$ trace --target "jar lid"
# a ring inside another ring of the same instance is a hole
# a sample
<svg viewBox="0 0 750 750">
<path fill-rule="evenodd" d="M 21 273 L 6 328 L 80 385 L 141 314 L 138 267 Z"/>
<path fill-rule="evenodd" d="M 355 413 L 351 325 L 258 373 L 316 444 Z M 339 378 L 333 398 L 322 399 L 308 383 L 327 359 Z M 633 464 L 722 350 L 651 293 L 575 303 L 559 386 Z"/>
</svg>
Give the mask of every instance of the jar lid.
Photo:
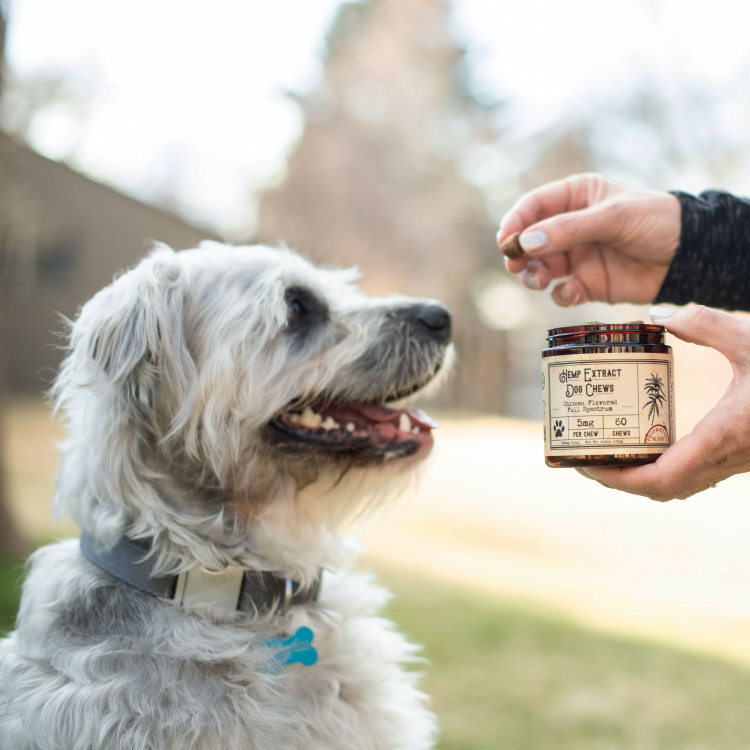
<svg viewBox="0 0 750 750">
<path fill-rule="evenodd" d="M 557 338 L 568 337 L 579 335 L 601 334 L 616 333 L 620 334 L 625 333 L 641 334 L 648 333 L 658 333 L 662 334 L 666 332 L 665 326 L 646 323 L 642 321 L 634 321 L 618 324 L 595 322 L 588 322 L 578 325 L 553 328 L 549 329 L 547 337 L 550 341 Z"/>
</svg>

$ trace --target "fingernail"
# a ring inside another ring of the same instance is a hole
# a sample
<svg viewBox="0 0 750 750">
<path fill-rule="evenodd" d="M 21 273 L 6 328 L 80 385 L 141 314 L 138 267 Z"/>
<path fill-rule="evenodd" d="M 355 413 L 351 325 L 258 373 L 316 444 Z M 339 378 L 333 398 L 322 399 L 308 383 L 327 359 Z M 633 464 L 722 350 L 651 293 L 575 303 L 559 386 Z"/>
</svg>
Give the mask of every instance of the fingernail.
<svg viewBox="0 0 750 750">
<path fill-rule="evenodd" d="M 654 306 L 649 309 L 649 314 L 653 322 L 656 323 L 657 321 L 671 318 L 675 312 L 675 308 L 659 306 Z"/>
<path fill-rule="evenodd" d="M 541 231 L 536 231 L 525 233 L 520 235 L 519 242 L 525 252 L 531 253 L 544 247 L 548 243 L 548 238 L 545 232 Z"/>
<path fill-rule="evenodd" d="M 568 284 L 563 284 L 560 288 L 557 294 L 559 301 L 564 307 L 571 306 L 575 303 L 574 295 L 572 295 Z"/>
<path fill-rule="evenodd" d="M 531 289 L 536 290 L 541 290 L 541 284 L 537 273 L 532 270 L 528 268 L 523 271 L 523 281 L 524 285 Z"/>
<path fill-rule="evenodd" d="M 499 245 L 500 242 L 500 239 L 502 235 L 502 229 L 501 229 L 497 231 L 496 236 L 496 241 Z"/>
</svg>

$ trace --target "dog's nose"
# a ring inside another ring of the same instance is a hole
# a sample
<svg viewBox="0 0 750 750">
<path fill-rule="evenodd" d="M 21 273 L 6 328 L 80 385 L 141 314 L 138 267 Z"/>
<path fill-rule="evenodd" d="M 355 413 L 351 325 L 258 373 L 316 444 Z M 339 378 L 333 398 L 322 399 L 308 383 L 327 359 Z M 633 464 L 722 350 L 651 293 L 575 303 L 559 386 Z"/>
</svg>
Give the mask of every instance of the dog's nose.
<svg viewBox="0 0 750 750">
<path fill-rule="evenodd" d="M 442 305 L 434 303 L 421 305 L 417 313 L 417 319 L 433 338 L 443 343 L 447 343 L 450 341 L 452 332 L 452 322 L 451 315 L 448 309 Z"/>
</svg>

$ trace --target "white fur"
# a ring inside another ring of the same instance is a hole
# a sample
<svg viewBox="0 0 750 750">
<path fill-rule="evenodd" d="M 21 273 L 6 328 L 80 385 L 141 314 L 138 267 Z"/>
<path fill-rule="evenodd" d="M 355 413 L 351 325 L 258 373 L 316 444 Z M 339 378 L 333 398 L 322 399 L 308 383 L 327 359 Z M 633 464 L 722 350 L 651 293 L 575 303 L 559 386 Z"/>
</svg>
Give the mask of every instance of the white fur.
<svg viewBox="0 0 750 750">
<path fill-rule="evenodd" d="M 53 391 L 68 428 L 54 506 L 108 545 L 123 536 L 150 543 L 160 571 L 181 571 L 199 565 L 216 570 L 227 564 L 288 574 L 308 586 L 321 566 L 327 568 L 320 598 L 282 615 L 255 616 L 208 607 L 183 610 L 131 589 L 98 570 L 81 556 L 75 539 L 40 548 L 31 559 L 16 630 L 0 644 L 0 749 L 13 750 L 420 750 L 433 747 L 435 724 L 408 666 L 417 651 L 378 614 L 388 596 L 370 577 L 351 571 L 352 548 L 342 530 L 348 522 L 402 489 L 416 460 L 405 458 L 348 467 L 333 459 L 282 453 L 268 438 L 267 423 L 293 399 L 333 393 L 340 400 L 373 400 L 380 394 L 422 386 L 451 355 L 451 349 L 420 341 L 396 313 L 416 301 L 405 298 L 370 299 L 356 290 L 353 273 L 315 268 L 293 252 L 262 247 L 234 248 L 205 243 L 199 249 L 177 253 L 163 246 L 88 302 L 72 326 L 70 348 Z M 266 641 L 304 625 L 313 628 L 320 661 L 314 666 L 291 665 L 276 673 L 269 671 Z M 312 291 L 329 307 L 327 321 L 302 339 L 289 334 L 284 290 L 299 286 Z"/>
</svg>

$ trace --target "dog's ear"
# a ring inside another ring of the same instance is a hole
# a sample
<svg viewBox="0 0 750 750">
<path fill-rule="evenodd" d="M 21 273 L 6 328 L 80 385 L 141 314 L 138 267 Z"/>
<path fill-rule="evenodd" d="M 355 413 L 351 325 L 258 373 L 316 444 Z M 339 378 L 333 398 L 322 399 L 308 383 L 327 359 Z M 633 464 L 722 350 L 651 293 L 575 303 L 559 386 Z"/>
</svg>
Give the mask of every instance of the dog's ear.
<svg viewBox="0 0 750 750">
<path fill-rule="evenodd" d="M 132 270 L 125 273 L 91 299 L 83 308 L 73 327 L 71 342 L 71 354 L 84 369 L 112 384 L 123 387 L 128 395 L 133 396 L 144 406 L 150 405 L 154 391 L 160 382 L 168 383 L 171 396 L 184 399 L 190 389 L 195 367 L 186 342 L 184 315 L 185 285 L 182 271 L 172 250 L 161 247 Z"/>
</svg>

